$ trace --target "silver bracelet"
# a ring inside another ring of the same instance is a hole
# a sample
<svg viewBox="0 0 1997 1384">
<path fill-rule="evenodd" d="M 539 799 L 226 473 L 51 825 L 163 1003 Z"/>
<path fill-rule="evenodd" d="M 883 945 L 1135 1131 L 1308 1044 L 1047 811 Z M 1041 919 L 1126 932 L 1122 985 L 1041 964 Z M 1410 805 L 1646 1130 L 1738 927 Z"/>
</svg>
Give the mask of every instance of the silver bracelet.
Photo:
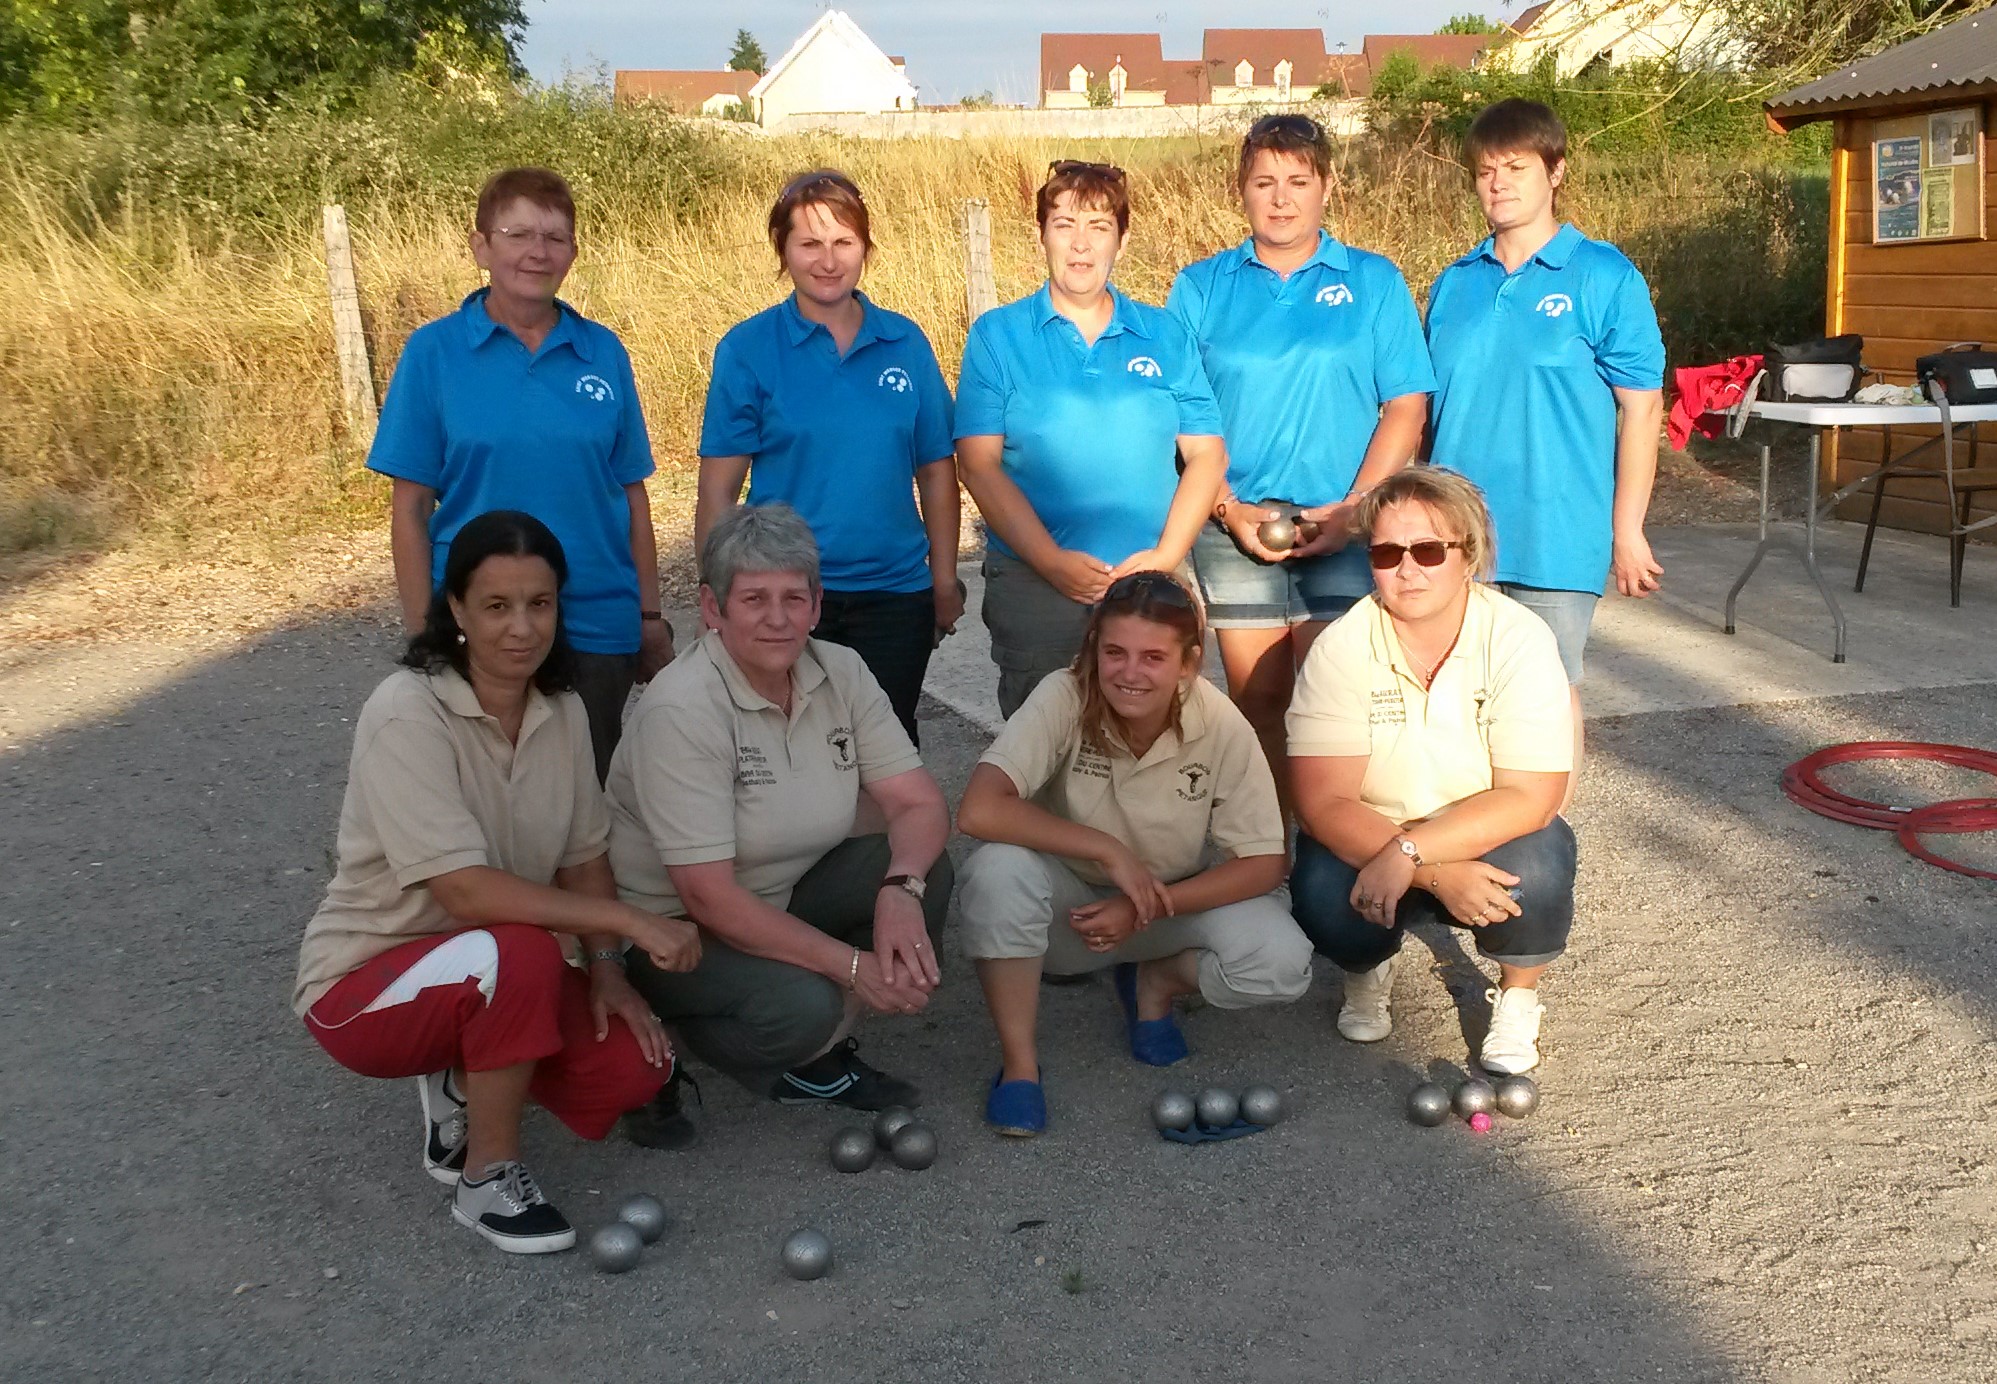
<svg viewBox="0 0 1997 1384">
<path fill-rule="evenodd" d="M 861 957 L 861 949 L 854 947 L 849 974 L 849 990 L 857 990 L 857 978 Z"/>
<path fill-rule="evenodd" d="M 588 959 L 590 965 L 599 962 L 609 962 L 617 964 L 621 967 L 625 961 L 625 954 L 621 949 L 609 948 L 595 950 L 590 953 Z"/>
</svg>

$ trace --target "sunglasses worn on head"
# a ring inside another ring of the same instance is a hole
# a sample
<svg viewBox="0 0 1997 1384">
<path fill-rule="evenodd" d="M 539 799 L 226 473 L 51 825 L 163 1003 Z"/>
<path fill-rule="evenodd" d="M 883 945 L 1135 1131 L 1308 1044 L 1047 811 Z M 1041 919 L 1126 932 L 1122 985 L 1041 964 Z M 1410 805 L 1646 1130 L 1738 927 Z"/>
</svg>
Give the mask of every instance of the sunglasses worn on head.
<svg viewBox="0 0 1997 1384">
<path fill-rule="evenodd" d="M 1265 117 L 1255 122 L 1248 132 L 1248 138 L 1252 140 L 1278 134 L 1296 136 L 1314 143 L 1323 140 L 1323 130 L 1314 119 L 1300 114 L 1279 114 Z"/>
<path fill-rule="evenodd" d="M 1113 182 L 1122 182 L 1125 177 L 1124 170 L 1112 164 L 1077 160 L 1063 159 L 1052 161 L 1049 166 L 1050 177 L 1076 173 L 1087 173 L 1105 178 Z"/>
<path fill-rule="evenodd" d="M 1106 590 L 1103 599 L 1104 603 L 1148 597 L 1164 604 L 1186 609 L 1193 609 L 1193 598 L 1178 581 L 1166 573 L 1154 570 L 1136 572 L 1114 581 Z"/>
<path fill-rule="evenodd" d="M 1367 550 L 1371 566 L 1378 570 L 1390 570 L 1398 567 L 1405 555 L 1412 555 L 1419 566 L 1431 568 L 1439 566 L 1445 562 L 1448 551 L 1465 548 L 1466 544 L 1461 541 L 1424 540 L 1408 545 L 1386 542 L 1372 544 Z"/>
</svg>

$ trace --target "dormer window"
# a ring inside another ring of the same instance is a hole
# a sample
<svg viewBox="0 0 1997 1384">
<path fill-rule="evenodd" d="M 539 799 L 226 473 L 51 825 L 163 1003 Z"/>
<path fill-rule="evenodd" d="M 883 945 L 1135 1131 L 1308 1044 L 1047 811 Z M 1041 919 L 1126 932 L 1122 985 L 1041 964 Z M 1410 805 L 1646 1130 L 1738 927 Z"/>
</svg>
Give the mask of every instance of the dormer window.
<svg viewBox="0 0 1997 1384">
<path fill-rule="evenodd" d="M 1234 84 L 1239 87 L 1247 87 L 1254 85 L 1254 69 L 1252 63 L 1243 60 L 1236 65 L 1234 72 Z"/>
<path fill-rule="evenodd" d="M 1121 104 L 1127 83 L 1127 72 L 1120 62 L 1111 69 L 1108 78 L 1109 88 L 1113 103 Z"/>
<path fill-rule="evenodd" d="M 1277 64 L 1274 70 L 1274 82 L 1279 100 L 1287 100 L 1290 96 L 1293 67 L 1289 60 L 1285 59 Z"/>
<path fill-rule="evenodd" d="M 1068 76 L 1069 90 L 1074 93 L 1086 93 L 1089 75 L 1087 69 L 1079 63 L 1070 69 Z"/>
</svg>

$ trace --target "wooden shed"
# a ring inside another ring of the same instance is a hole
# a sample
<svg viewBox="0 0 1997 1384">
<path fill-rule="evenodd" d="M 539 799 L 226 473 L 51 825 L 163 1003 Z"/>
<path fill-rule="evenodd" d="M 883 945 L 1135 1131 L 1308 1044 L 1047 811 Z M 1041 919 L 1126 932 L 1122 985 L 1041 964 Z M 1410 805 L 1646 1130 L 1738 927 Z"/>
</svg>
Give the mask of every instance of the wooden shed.
<svg viewBox="0 0 1997 1384">
<path fill-rule="evenodd" d="M 1991 157 L 1991 127 L 1997 108 L 1997 9 L 1991 7 L 1767 101 L 1768 122 L 1780 132 L 1825 119 L 1835 123 L 1831 177 L 1826 336 L 1856 331 L 1865 337 L 1864 362 L 1889 383 L 1913 384 L 1915 359 L 1964 340 L 1997 350 L 1997 243 L 1990 238 L 1989 209 L 1997 197 L 1997 160 Z M 1875 470 L 1885 455 L 1898 457 L 1936 430 L 1856 428 L 1837 433 L 1824 449 L 1824 489 L 1851 483 Z M 1941 487 L 1901 481 L 1890 489 L 1881 522 L 1938 533 L 1949 528 Z M 1846 500 L 1846 517 L 1863 517 L 1870 490 Z M 1976 513 L 1997 510 L 1997 490 L 1976 496 Z"/>
</svg>

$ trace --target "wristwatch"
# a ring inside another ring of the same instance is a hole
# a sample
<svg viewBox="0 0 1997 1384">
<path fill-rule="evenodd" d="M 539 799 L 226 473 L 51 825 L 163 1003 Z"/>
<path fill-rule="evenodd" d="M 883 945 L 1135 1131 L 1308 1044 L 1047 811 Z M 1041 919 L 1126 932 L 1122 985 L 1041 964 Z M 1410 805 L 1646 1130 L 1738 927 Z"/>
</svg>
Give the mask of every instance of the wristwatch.
<svg viewBox="0 0 1997 1384">
<path fill-rule="evenodd" d="M 926 883 L 922 876 L 911 874 L 894 874 L 883 879 L 881 888 L 899 887 L 918 901 L 924 900 L 926 892 Z"/>
<path fill-rule="evenodd" d="M 1417 868 L 1426 864 L 1416 844 L 1407 835 L 1398 835 L 1395 839 L 1399 849 Z"/>
<path fill-rule="evenodd" d="M 592 950 L 588 956 L 588 961 L 592 964 L 599 962 L 610 962 L 621 967 L 625 964 L 626 956 L 623 950 L 614 948 Z"/>
</svg>

